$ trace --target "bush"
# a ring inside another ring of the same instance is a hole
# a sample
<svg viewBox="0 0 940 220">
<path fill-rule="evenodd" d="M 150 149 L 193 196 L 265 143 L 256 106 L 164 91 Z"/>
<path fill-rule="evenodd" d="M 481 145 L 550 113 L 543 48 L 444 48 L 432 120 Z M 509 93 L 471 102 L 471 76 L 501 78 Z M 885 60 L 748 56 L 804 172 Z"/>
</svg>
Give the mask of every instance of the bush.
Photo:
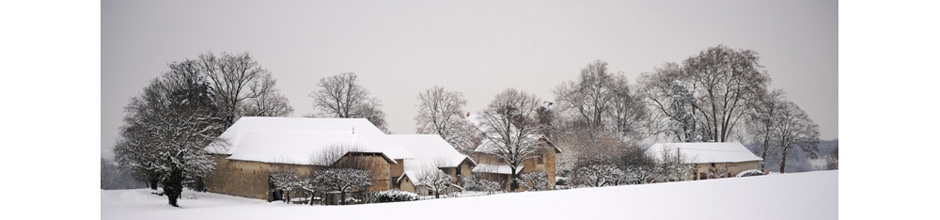
<svg viewBox="0 0 940 220">
<path fill-rule="evenodd" d="M 396 190 L 390 190 L 386 191 L 380 191 L 375 194 L 376 203 L 394 202 L 407 201 L 414 201 L 418 200 L 418 195 L 414 193 L 404 191 Z"/>
</svg>

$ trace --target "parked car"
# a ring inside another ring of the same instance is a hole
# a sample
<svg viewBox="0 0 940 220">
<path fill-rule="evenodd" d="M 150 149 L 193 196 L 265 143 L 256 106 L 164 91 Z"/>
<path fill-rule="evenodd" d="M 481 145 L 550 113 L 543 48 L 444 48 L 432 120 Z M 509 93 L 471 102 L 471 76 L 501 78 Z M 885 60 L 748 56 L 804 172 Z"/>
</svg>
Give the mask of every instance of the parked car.
<svg viewBox="0 0 940 220">
<path fill-rule="evenodd" d="M 766 174 L 763 171 L 755 169 L 749 169 L 751 170 L 747 170 L 743 171 L 736 175 L 736 177 L 744 177 L 757 176 L 761 176 Z"/>
</svg>

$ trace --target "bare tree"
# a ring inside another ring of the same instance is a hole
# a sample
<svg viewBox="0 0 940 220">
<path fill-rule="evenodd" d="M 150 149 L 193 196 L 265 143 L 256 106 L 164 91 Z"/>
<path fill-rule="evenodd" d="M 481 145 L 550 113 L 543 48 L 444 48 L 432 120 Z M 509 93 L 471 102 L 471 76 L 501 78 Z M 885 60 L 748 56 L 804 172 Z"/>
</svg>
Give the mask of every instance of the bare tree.
<svg viewBox="0 0 940 220">
<path fill-rule="evenodd" d="M 745 120 L 752 102 L 758 99 L 759 95 L 766 93 L 766 87 L 770 80 L 769 76 L 760 64 L 758 54 L 751 50 L 735 50 L 723 45 L 719 45 L 705 50 L 685 60 L 681 67 L 668 63 L 652 75 L 644 74 L 643 84 L 645 96 L 657 112 L 680 123 L 685 134 L 676 136 L 682 141 L 702 141 L 725 142 L 730 141 L 737 126 Z M 677 84 L 692 93 L 685 95 L 681 92 L 674 92 Z M 676 111 L 676 100 L 684 101 L 679 106 L 684 110 Z M 693 101 L 686 103 L 688 95 L 694 97 Z M 683 136 L 696 138 L 682 140 Z M 695 124 L 687 121 L 691 117 Z M 700 136 L 701 140 L 696 139 Z"/>
<path fill-rule="evenodd" d="M 497 95 L 484 112 L 480 116 L 480 127 L 485 139 L 478 150 L 495 156 L 508 164 L 511 170 L 510 191 L 515 191 L 518 186 L 517 180 L 519 166 L 527 159 L 535 158 L 537 153 L 542 147 L 542 125 L 538 122 L 536 112 L 541 101 L 533 95 L 513 89 L 507 89 Z"/>
<path fill-rule="evenodd" d="M 270 178 L 275 188 L 279 189 L 284 191 L 285 199 L 285 203 L 290 203 L 291 199 L 291 195 L 294 189 L 299 189 L 303 187 L 304 181 L 297 175 L 297 171 L 286 167 L 280 167 L 270 174 Z"/>
<path fill-rule="evenodd" d="M 249 91 L 252 84 L 269 74 L 267 70 L 261 67 L 248 53 L 232 54 L 223 52 L 217 57 L 212 51 L 198 56 L 198 61 L 199 69 L 207 75 L 211 85 L 211 89 L 226 127 L 232 124 L 244 114 L 240 111 L 245 101 L 253 98 L 257 95 Z"/>
<path fill-rule="evenodd" d="M 434 193 L 435 198 L 440 198 L 440 194 L 446 190 L 451 188 L 453 185 L 451 176 L 445 173 L 441 170 L 436 167 L 428 167 L 420 172 L 419 176 L 420 175 L 419 179 L 420 185 L 424 185 Z"/>
<path fill-rule="evenodd" d="M 626 139 L 638 140 L 643 138 L 648 132 L 644 131 L 644 127 L 648 127 L 649 117 L 644 104 L 636 95 L 632 93 L 627 81 L 626 76 L 619 75 L 613 78 L 614 82 L 612 86 L 612 100 L 610 109 L 607 113 L 612 129 L 620 136 Z"/>
<path fill-rule="evenodd" d="M 356 156 L 356 153 L 363 152 L 363 147 L 356 145 L 335 144 L 313 153 L 309 155 L 311 174 L 311 178 L 305 180 L 300 187 L 314 195 L 318 192 L 337 191 L 341 193 L 342 204 L 346 205 L 346 193 L 356 190 L 365 190 L 365 187 L 372 186 L 375 175 L 379 174 L 368 171 L 371 167 L 375 166 L 374 161 Z"/>
<path fill-rule="evenodd" d="M 355 190 L 363 190 L 372 184 L 372 179 L 368 171 L 359 169 L 345 168 L 331 168 L 320 172 L 316 173 L 313 182 L 319 183 L 324 189 L 332 190 L 340 192 L 343 205 L 347 205 L 346 194 Z"/>
<path fill-rule="evenodd" d="M 568 125 L 580 125 L 579 129 L 588 129 L 600 132 L 612 131 L 624 138 L 641 138 L 639 130 L 641 124 L 646 118 L 645 108 L 642 102 L 635 100 L 623 73 L 614 74 L 608 70 L 606 62 L 597 60 L 583 68 L 577 80 L 565 82 L 558 86 L 554 91 L 558 107 L 563 116 L 573 122 Z"/>
<path fill-rule="evenodd" d="M 758 101 L 754 102 L 755 106 L 752 106 L 747 122 L 748 128 L 748 132 L 752 139 L 757 143 L 756 152 L 762 159 L 759 167 L 763 170 L 765 167 L 765 162 L 773 156 L 776 149 L 777 138 L 775 140 L 775 131 L 779 128 L 780 120 L 779 114 L 784 106 L 783 91 L 777 89 L 776 91 L 762 95 Z"/>
<path fill-rule="evenodd" d="M 788 153 L 794 149 L 799 149 L 810 155 L 810 158 L 815 158 L 818 150 L 819 136 L 818 125 L 813 122 L 805 112 L 792 102 L 786 101 L 778 115 L 780 117 L 779 128 L 776 132 L 776 137 L 779 142 L 781 156 L 780 173 L 784 173 Z"/>
<path fill-rule="evenodd" d="M 766 87 L 770 80 L 768 75 L 760 64 L 757 52 L 750 50 L 735 50 L 723 45 L 704 50 L 697 56 L 691 57 L 683 63 L 690 82 L 694 84 L 695 92 L 700 94 L 693 106 L 700 110 L 707 140 L 719 142 L 726 142 L 736 126 L 744 117 L 750 101 L 755 100 L 758 96 L 766 91 Z"/>
<path fill-rule="evenodd" d="M 310 94 L 314 99 L 314 108 L 320 109 L 322 114 L 340 118 L 350 118 L 359 114 L 359 109 L 368 98 L 369 94 L 367 90 L 359 84 L 355 73 L 350 72 L 320 79 L 318 85 L 321 89 Z"/>
<path fill-rule="evenodd" d="M 280 94 L 278 89 L 276 87 L 276 80 L 269 74 L 266 73 L 258 80 L 253 81 L 249 88 L 249 93 L 252 98 L 248 100 L 245 104 L 240 106 L 240 111 L 242 116 L 285 116 L 293 112 L 293 108 L 291 107 L 287 98 Z"/>
<path fill-rule="evenodd" d="M 469 124 L 463 115 L 466 102 L 461 92 L 452 91 L 446 91 L 441 87 L 435 87 L 424 91 L 419 94 L 418 98 L 420 102 L 418 106 L 418 114 L 415 118 L 416 124 L 416 132 L 423 134 L 437 134 L 460 151 L 469 147 L 471 141 L 464 131 L 468 129 Z"/>
<path fill-rule="evenodd" d="M 386 115 L 381 109 L 382 104 L 380 100 L 376 98 L 371 98 L 360 107 L 360 113 L 356 117 L 366 118 L 370 122 L 385 133 L 390 135 L 390 132 L 387 127 L 387 123 L 385 119 Z"/>
<path fill-rule="evenodd" d="M 577 81 L 568 81 L 555 88 L 556 101 L 562 110 L 572 112 L 579 120 L 585 122 L 590 128 L 600 128 L 604 126 L 604 118 L 611 106 L 614 99 L 613 86 L 615 76 L 607 70 L 607 62 L 597 60 L 581 70 L 581 72 Z"/>
<path fill-rule="evenodd" d="M 694 108 L 693 104 L 695 100 L 693 91 L 688 84 L 682 81 L 685 73 L 680 65 L 673 63 L 665 63 L 663 66 L 656 68 L 653 74 L 645 73 L 640 77 L 640 95 L 645 100 L 652 110 L 654 118 L 661 123 L 653 127 L 655 133 L 663 134 L 674 137 L 678 142 L 699 142 L 704 138 L 700 131 L 698 121 L 696 118 L 697 109 Z"/>
<path fill-rule="evenodd" d="M 322 194 L 327 189 L 325 184 L 317 182 L 324 179 L 318 179 L 314 177 L 316 176 L 312 176 L 307 178 L 301 179 L 300 188 L 308 192 L 310 196 L 308 204 L 312 206 L 318 194 Z M 315 169 L 310 171 L 315 175 L 317 171 Z"/>
<path fill-rule="evenodd" d="M 351 118 L 365 118 L 379 128 L 387 133 L 387 126 L 384 119 L 385 115 L 381 109 L 381 104 L 378 99 L 369 97 L 369 91 L 359 84 L 357 74 L 348 72 L 320 79 L 318 84 L 319 90 L 312 91 L 310 95 L 314 100 L 313 108 L 320 112 L 320 117 Z"/>
</svg>

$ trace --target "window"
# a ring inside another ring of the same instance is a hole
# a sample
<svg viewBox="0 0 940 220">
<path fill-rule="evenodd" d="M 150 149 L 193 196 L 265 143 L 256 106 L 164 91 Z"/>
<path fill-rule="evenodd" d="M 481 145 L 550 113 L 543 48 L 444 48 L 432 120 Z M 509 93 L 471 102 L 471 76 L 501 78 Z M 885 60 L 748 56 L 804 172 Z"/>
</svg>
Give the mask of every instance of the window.
<svg viewBox="0 0 940 220">
<path fill-rule="evenodd" d="M 542 156 L 538 156 L 537 159 L 537 164 L 544 164 L 544 160 Z"/>
</svg>

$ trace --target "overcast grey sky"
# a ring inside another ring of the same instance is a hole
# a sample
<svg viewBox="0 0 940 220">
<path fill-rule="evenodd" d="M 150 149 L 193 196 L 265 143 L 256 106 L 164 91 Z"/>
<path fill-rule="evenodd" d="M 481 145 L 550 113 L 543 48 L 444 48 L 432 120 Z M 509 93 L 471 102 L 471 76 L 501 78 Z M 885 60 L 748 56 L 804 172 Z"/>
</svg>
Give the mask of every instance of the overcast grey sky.
<svg viewBox="0 0 940 220">
<path fill-rule="evenodd" d="M 554 99 L 551 90 L 563 81 L 574 79 L 582 67 L 597 59 L 607 61 L 611 70 L 624 72 L 633 84 L 641 73 L 650 71 L 665 62 L 678 62 L 707 48 L 721 44 L 757 51 L 773 80 L 772 87 L 785 90 L 788 98 L 798 104 L 820 127 L 822 139 L 838 138 L 838 105 L 837 2 L 816 0 L 782 1 L 486 1 L 460 2 L 426 1 L 340 1 L 330 2 L 294 1 L 125 1 L 103 0 L 102 4 L 101 155 L 108 158 L 122 122 L 123 108 L 150 80 L 165 71 L 167 62 L 191 58 L 206 52 L 248 52 L 278 80 L 278 87 L 295 109 L 295 118 L 312 112 L 312 99 L 307 96 L 320 78 L 344 72 L 356 72 L 365 87 L 383 102 L 392 133 L 413 133 L 418 93 L 435 85 L 463 93 L 468 101 L 467 111 L 478 112 L 499 92 L 511 86 L 535 94 L 546 101 Z"/>
</svg>

